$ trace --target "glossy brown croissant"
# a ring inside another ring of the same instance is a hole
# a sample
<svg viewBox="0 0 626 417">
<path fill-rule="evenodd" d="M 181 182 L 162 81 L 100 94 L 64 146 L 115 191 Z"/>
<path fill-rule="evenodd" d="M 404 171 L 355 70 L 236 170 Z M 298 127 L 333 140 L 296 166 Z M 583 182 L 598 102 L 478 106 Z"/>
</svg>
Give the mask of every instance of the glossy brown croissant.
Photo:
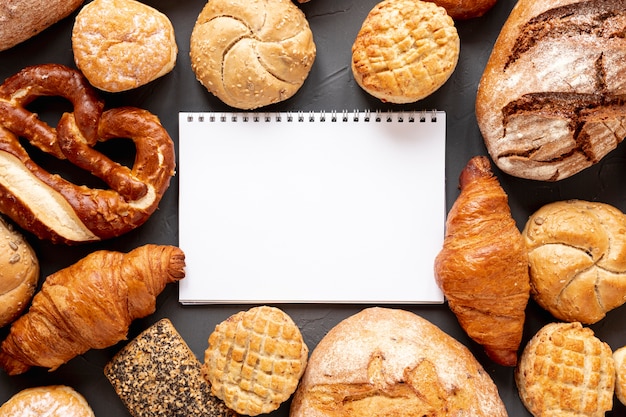
<svg viewBox="0 0 626 417">
<path fill-rule="evenodd" d="M 13 323 L 7 337 L 0 346 L 0 365 L 9 375 L 23 374 L 32 366 L 45 367 L 54 370 L 71 359 L 91 349 L 105 348 L 125 339 L 130 325 L 134 319 L 144 317 L 154 312 L 156 307 L 156 298 L 164 289 L 166 284 L 178 281 L 184 277 L 185 260 L 183 251 L 177 247 L 164 245 L 145 245 L 126 253 L 103 250 L 94 252 L 74 264 L 47 277 L 41 289 L 35 296 L 29 311 Z"/>
<path fill-rule="evenodd" d="M 470 337 L 484 348 L 487 354 L 494 362 L 506 366 L 516 366 L 517 354 L 522 337 L 526 306 L 530 295 L 528 256 L 522 236 L 511 214 L 507 196 L 492 172 L 488 157 L 478 156 L 471 159 L 460 175 L 460 194 L 448 214 L 443 248 L 437 256 L 435 262 L 435 274 L 437 282 L 462 327 Z"/>
</svg>

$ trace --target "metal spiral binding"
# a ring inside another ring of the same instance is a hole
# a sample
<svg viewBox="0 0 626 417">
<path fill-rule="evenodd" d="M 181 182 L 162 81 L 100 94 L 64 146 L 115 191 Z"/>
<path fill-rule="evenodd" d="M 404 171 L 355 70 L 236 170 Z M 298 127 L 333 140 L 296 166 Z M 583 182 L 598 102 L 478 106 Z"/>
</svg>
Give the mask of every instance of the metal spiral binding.
<svg viewBox="0 0 626 417">
<path fill-rule="evenodd" d="M 416 123 L 437 122 L 437 110 L 405 111 L 395 111 L 391 110 L 383 111 L 378 109 L 374 111 L 367 109 L 362 111 L 355 109 L 352 111 L 344 110 L 339 113 L 335 110 L 331 111 L 329 116 L 325 110 L 317 112 L 309 110 L 308 115 L 303 111 L 291 112 L 291 111 L 271 113 L 246 112 L 228 113 L 230 112 L 219 113 L 207 112 L 209 113 L 187 114 L 187 122 L 204 122 L 208 119 L 209 122 L 225 122 L 229 120 L 234 123 L 241 122 L 282 122 L 283 118 L 287 122 L 292 122 L 296 121 L 300 123 L 307 121 L 311 123 L 316 122 L 340 122 L 344 123 L 351 122 L 362 122 L 387 123 L 395 121 L 399 123 Z"/>
</svg>

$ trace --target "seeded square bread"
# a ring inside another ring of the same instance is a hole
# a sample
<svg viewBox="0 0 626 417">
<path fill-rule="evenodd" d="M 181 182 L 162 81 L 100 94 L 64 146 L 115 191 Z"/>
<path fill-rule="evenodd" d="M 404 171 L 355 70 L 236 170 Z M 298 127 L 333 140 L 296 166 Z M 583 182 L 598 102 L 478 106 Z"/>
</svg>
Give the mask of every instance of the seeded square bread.
<svg viewBox="0 0 626 417">
<path fill-rule="evenodd" d="M 123 403 L 134 417 L 168 416 L 175 417 L 201 416 L 206 417 L 237 417 L 238 414 L 226 407 L 223 402 L 211 394 L 210 387 L 201 374 L 201 364 L 169 320 L 162 319 L 141 333 L 111 359 L 104 369 L 105 374 Z"/>
</svg>

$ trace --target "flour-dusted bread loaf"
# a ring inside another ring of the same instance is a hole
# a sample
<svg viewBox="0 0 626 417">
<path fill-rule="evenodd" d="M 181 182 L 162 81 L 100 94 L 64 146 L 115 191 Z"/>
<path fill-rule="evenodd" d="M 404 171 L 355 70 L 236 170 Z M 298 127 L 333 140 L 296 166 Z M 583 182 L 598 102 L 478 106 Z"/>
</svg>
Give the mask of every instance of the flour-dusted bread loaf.
<svg viewBox="0 0 626 417">
<path fill-rule="evenodd" d="M 21 234 L 9 223 L 0 216 L 0 327 L 7 325 L 20 315 L 29 304 L 38 282 L 40 269 L 38 259 L 34 250 Z"/>
<path fill-rule="evenodd" d="M 423 99 L 437 90 L 449 79 L 457 65 L 460 49 L 460 40 L 454 22 L 442 7 L 430 2 L 416 0 L 384 0 L 374 6 L 365 19 L 353 43 L 351 67 L 355 80 L 363 90 L 384 102 L 397 103 L 411 103 Z"/>
<path fill-rule="evenodd" d="M 24 389 L 13 396 L 0 407 L 0 417 L 31 417 L 35 416 L 58 417 L 94 417 L 94 414 L 87 400 L 78 392 L 70 386 L 62 385 L 51 385 L 49 386 L 34 387 Z"/>
<path fill-rule="evenodd" d="M 72 33 L 72 47 L 76 64 L 92 85 L 104 91 L 111 92 L 125 91 L 142 86 L 168 73 L 175 67 L 178 50 L 173 26 L 168 17 L 154 8 L 136 0 L 94 0 L 82 8 L 76 18 Z"/>
<path fill-rule="evenodd" d="M 319 343 L 312 353 L 304 375 L 293 399 L 290 412 L 290 417 L 394 416 L 428 416 L 433 417 L 454 416 L 497 417 L 508 416 L 493 381 L 466 347 L 428 321 L 413 313 L 399 309 L 374 307 L 365 309 L 337 324 Z"/>
<path fill-rule="evenodd" d="M 622 1 L 562 0 L 519 0 L 502 28 L 480 81 L 476 99 L 476 115 L 487 149 L 500 169 L 514 176 L 535 180 L 554 181 L 569 177 L 598 162 L 626 137 L 626 106 L 623 97 L 626 92 L 626 38 L 624 34 L 626 7 Z"/>
<path fill-rule="evenodd" d="M 584 327 L 578 322 L 571 323 L 549 323 L 539 330 L 527 344 L 521 356 L 519 365 L 515 372 L 515 380 L 521 400 L 531 414 L 536 417 L 568 416 L 587 417 L 604 417 L 606 412 L 612 409 L 615 383 L 615 368 L 611 348 L 596 337 L 591 329 Z"/>
<path fill-rule="evenodd" d="M 50 26 L 68 16 L 78 8 L 85 0 L 10 0 L 0 2 L 0 51 L 6 50 L 38 34 Z"/>
<path fill-rule="evenodd" d="M 312 33 L 305 15 L 291 0 L 210 0 L 201 11 L 194 25 L 190 41 L 191 66 L 198 80 L 210 92 L 231 107 L 248 110 L 262 107 L 289 99 L 301 88 L 307 78 L 315 59 L 316 49 Z"/>
<path fill-rule="evenodd" d="M 577 321 L 587 324 L 595 323 L 605 317 L 606 313 L 626 302 L 626 217 L 619 209 L 604 203 L 575 200 L 567 200 L 546 204 L 530 216 L 523 231 L 523 235 L 528 252 L 531 288 L 531 293 L 536 302 L 559 320 L 572 322 Z"/>
<path fill-rule="evenodd" d="M 226 407 L 222 401 L 212 395 L 209 386 L 201 375 L 201 364 L 169 319 L 164 318 L 149 327 L 132 340 L 123 348 L 105 365 L 104 373 L 118 395 L 133 417 L 186 417 L 191 416 L 214 417 L 237 417 L 236 413 Z"/>
</svg>

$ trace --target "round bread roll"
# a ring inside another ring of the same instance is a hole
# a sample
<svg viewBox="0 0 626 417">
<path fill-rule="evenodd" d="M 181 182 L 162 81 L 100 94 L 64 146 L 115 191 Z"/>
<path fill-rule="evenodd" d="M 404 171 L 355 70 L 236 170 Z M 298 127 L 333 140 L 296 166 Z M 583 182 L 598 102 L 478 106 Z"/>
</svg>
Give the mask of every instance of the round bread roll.
<svg viewBox="0 0 626 417">
<path fill-rule="evenodd" d="M 374 307 L 364 310 L 342 321 L 327 333 L 312 352 L 307 368 L 293 399 L 289 417 L 390 416 L 480 416 L 489 417 L 508 416 L 493 381 L 466 347 L 423 318 L 405 310 Z"/>
<path fill-rule="evenodd" d="M 0 1 L 0 51 L 6 50 L 38 34 L 50 26 L 68 16 L 78 8 L 83 2 L 83 0 L 11 0 L 11 1 Z"/>
<path fill-rule="evenodd" d="M 242 109 L 253 109 L 286 100 L 294 95 L 304 83 L 315 60 L 316 50 L 311 30 L 304 14 L 291 0 L 211 0 L 205 6 L 197 18 L 190 40 L 190 54 L 192 68 L 198 80 L 213 94 L 229 106 Z"/>
<path fill-rule="evenodd" d="M 613 356 L 616 374 L 615 389 L 615 393 L 618 400 L 624 405 L 626 405 L 626 346 L 619 348 L 613 352 Z"/>
<path fill-rule="evenodd" d="M 202 374 L 209 383 L 213 394 L 224 401 L 225 405 L 239 414 L 254 416 L 274 411 L 293 394 L 306 367 L 309 351 L 297 326 L 287 314 L 278 308 L 266 306 L 259 306 L 237 313 L 218 325 L 209 337 L 209 346 L 205 352 L 205 360 L 202 366 Z"/>
<path fill-rule="evenodd" d="M 626 216 L 618 209 L 608 204 L 578 200 L 552 202 L 542 207 L 530 216 L 522 233 L 528 250 L 531 294 L 538 304 L 559 320 L 571 322 L 577 321 L 587 324 L 595 323 L 605 317 L 606 313 L 626 302 Z"/>
<path fill-rule="evenodd" d="M 605 343 L 596 338 L 592 330 L 583 326 L 578 322 L 572 323 L 550 323 L 538 331 L 529 342 L 522 353 L 518 367 L 515 371 L 515 379 L 521 400 L 530 413 L 535 417 L 570 416 L 602 417 L 612 409 L 615 383 L 615 369 L 611 348 Z"/>
<path fill-rule="evenodd" d="M 50 386 L 38 387 L 24 389 L 16 394 L 0 407 L 0 417 L 26 417 L 35 416 L 58 417 L 94 417 L 94 413 L 85 398 L 71 387 L 62 385 L 54 385 Z"/>
<path fill-rule="evenodd" d="M 39 277 L 39 263 L 35 253 L 31 246 L 24 240 L 23 236 L 8 223 L 0 217 L 0 327 L 7 325 L 17 318 L 29 303 L 34 293 Z"/>
<path fill-rule="evenodd" d="M 372 9 L 364 21 L 352 47 L 352 70 L 355 80 L 363 90 L 384 102 L 397 103 L 411 103 L 423 99 L 441 87 L 449 78 L 456 68 L 460 50 L 460 40 L 452 18 L 447 14 L 445 9 L 430 2 L 417 0 L 383 0 Z"/>
<path fill-rule="evenodd" d="M 76 64 L 93 86 L 107 92 L 121 92 L 142 86 L 170 72 L 175 66 L 178 49 L 176 43 L 174 29 L 171 22 L 164 14 L 153 8 L 135 0 L 95 0 L 82 8 L 76 18 L 72 33 L 72 47 Z"/>
</svg>

